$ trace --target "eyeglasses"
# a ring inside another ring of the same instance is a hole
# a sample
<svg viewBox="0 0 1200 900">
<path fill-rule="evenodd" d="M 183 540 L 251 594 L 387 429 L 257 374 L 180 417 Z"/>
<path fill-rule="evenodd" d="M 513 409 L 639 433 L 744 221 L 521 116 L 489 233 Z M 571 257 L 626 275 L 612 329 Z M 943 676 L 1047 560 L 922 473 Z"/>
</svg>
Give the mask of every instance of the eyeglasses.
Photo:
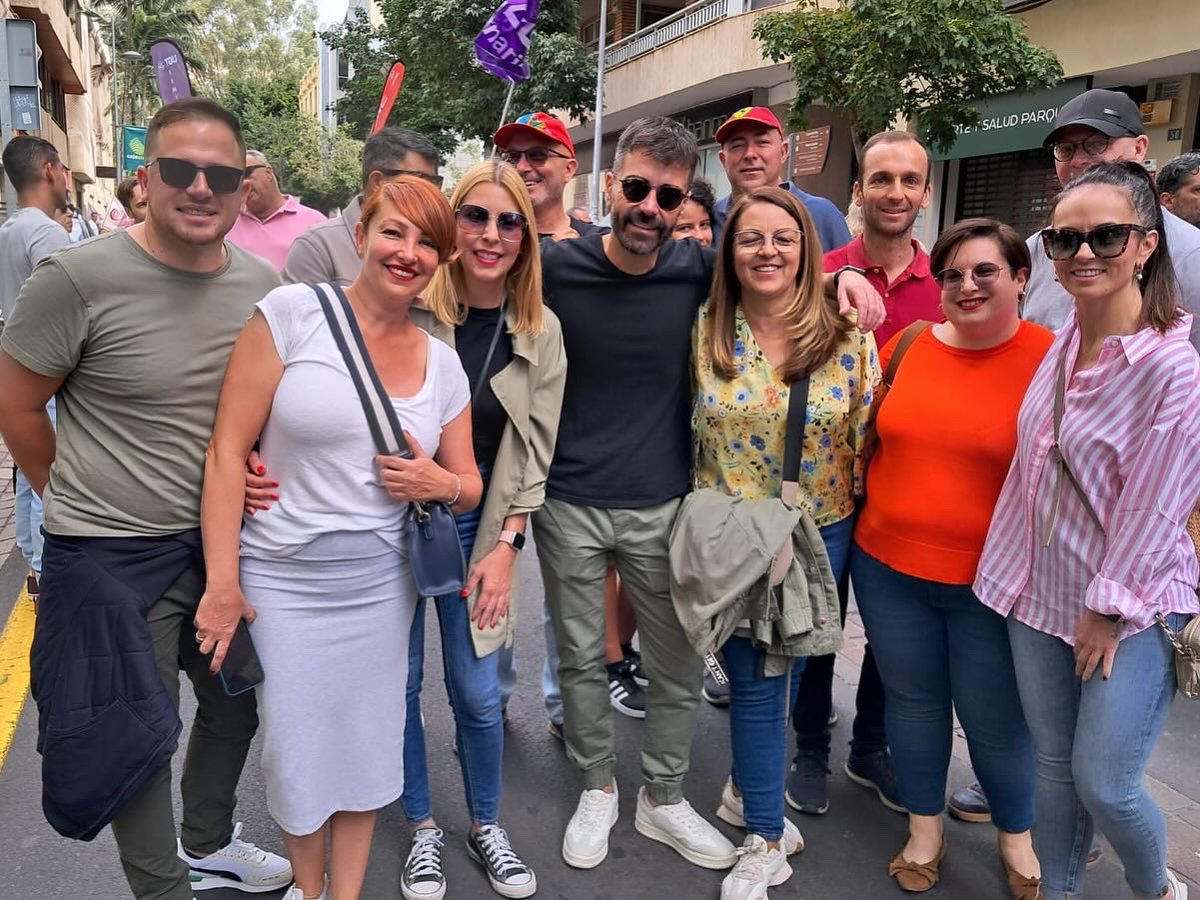
<svg viewBox="0 0 1200 900">
<path fill-rule="evenodd" d="M 535 146 L 524 150 L 504 150 L 499 154 L 502 160 L 514 166 L 518 165 L 523 157 L 533 166 L 541 168 L 548 160 L 552 156 L 564 159 L 569 159 L 573 157 L 544 146 Z"/>
<path fill-rule="evenodd" d="M 1092 252 L 1097 258 L 1106 259 L 1118 257 L 1125 252 L 1131 233 L 1135 231 L 1144 235 L 1150 230 L 1142 225 L 1126 224 L 1109 224 L 1084 232 L 1073 229 L 1060 229 L 1046 228 L 1041 233 L 1043 246 L 1047 256 L 1053 260 L 1066 260 L 1075 257 L 1085 243 L 1090 247 Z"/>
<path fill-rule="evenodd" d="M 687 195 L 686 191 L 674 185 L 666 184 L 653 187 L 648 180 L 639 176 L 628 176 L 620 180 L 623 195 L 629 202 L 637 204 L 642 202 L 654 191 L 658 207 L 665 211 L 672 211 L 678 208 L 683 202 Z"/>
<path fill-rule="evenodd" d="M 1006 270 L 1011 273 L 1011 268 L 1002 267 L 994 263 L 986 262 L 977 265 L 969 271 L 975 285 L 982 287 L 990 286 L 998 279 L 1000 272 Z M 956 291 L 960 289 L 966 274 L 963 270 L 952 268 L 947 268 L 936 274 L 935 279 L 944 291 Z"/>
<path fill-rule="evenodd" d="M 443 177 L 439 174 L 432 174 L 422 171 L 405 169 L 379 168 L 374 170 L 379 172 L 387 178 L 393 178 L 403 176 L 410 176 L 420 178 L 427 181 L 440 189 L 443 185 Z"/>
<path fill-rule="evenodd" d="M 769 239 L 774 249 L 781 253 L 786 253 L 799 248 L 803 241 L 803 232 L 793 228 L 778 229 L 769 236 L 758 230 L 744 230 L 734 233 L 733 238 L 734 246 L 738 249 L 758 251 Z"/>
<path fill-rule="evenodd" d="M 1069 162 L 1080 149 L 1089 157 L 1097 158 L 1107 150 L 1111 144 L 1112 139 L 1106 135 L 1098 133 L 1089 136 L 1081 141 L 1075 142 L 1057 142 L 1051 146 L 1052 152 L 1055 159 L 1062 162 Z"/>
<path fill-rule="evenodd" d="M 244 170 L 230 166 L 216 165 L 202 167 L 184 159 L 161 157 L 146 164 L 146 169 L 158 165 L 161 180 L 168 186 L 179 189 L 186 189 L 192 187 L 198 173 L 203 175 L 210 190 L 216 194 L 231 194 L 237 192 L 245 176 Z"/>
<path fill-rule="evenodd" d="M 267 168 L 267 166 L 263 164 L 257 164 L 246 167 L 244 171 L 247 178 L 252 176 L 256 171 Z"/>
<path fill-rule="evenodd" d="M 479 235 L 483 233 L 492 217 L 492 213 L 487 208 L 472 204 L 463 204 L 456 211 L 456 217 L 463 231 L 471 235 Z M 497 232 L 501 240 L 512 243 L 516 243 L 521 241 L 527 228 L 527 219 L 521 213 L 514 211 L 506 211 L 495 214 Z"/>
</svg>

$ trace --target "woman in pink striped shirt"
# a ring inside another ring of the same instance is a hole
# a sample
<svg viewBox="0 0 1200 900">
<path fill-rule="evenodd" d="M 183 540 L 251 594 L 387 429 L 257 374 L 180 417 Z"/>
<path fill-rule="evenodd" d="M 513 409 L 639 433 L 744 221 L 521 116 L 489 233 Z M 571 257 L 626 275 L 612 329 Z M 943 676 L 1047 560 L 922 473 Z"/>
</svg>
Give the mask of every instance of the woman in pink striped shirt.
<svg viewBox="0 0 1200 900">
<path fill-rule="evenodd" d="M 1191 318 L 1178 308 L 1179 299 L 1157 200 L 1144 170 L 1134 162 L 1103 163 L 1074 178 L 1056 199 L 1042 242 L 1060 281 L 1074 298 L 1074 309 L 1031 382 L 1018 418 L 1018 448 L 991 525 L 974 589 L 984 604 L 1007 616 L 1020 696 L 1037 751 L 1035 847 L 1042 866 L 1042 896 L 1050 900 L 1080 897 L 1094 826 L 1102 831 L 1119 855 L 1134 897 L 1187 899 L 1187 888 L 1165 867 L 1165 828 L 1160 810 L 1142 786 L 1143 774 L 1176 689 L 1171 647 L 1155 616 L 1177 630 L 1197 611 L 1197 560 L 1183 526 L 1200 492 L 1200 359 L 1188 341 Z"/>
</svg>

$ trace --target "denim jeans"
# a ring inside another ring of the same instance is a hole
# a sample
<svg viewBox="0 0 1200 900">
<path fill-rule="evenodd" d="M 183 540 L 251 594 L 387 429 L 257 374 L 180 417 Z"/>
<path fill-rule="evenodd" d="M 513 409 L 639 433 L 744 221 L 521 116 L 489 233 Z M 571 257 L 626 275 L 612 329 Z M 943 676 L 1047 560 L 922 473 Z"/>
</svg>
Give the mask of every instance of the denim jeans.
<svg viewBox="0 0 1200 900">
<path fill-rule="evenodd" d="M 42 499 L 34 491 L 22 472 L 17 471 L 15 475 L 14 489 L 15 497 L 14 511 L 16 542 L 25 561 L 36 574 L 41 575 L 44 537 L 42 533 L 43 507 Z M 46 408 L 52 422 L 56 422 L 56 411 L 55 400 L 52 396 Z"/>
<path fill-rule="evenodd" d="M 827 759 L 830 752 L 831 738 L 827 723 L 832 711 L 832 688 L 836 654 L 808 658 L 806 665 L 793 673 L 793 693 L 792 724 L 796 733 L 797 753 Z M 856 696 L 856 710 L 850 747 L 851 756 L 863 756 L 887 750 L 887 742 L 884 723 L 884 695 L 871 645 L 866 644 Z M 821 529 L 838 587 L 843 626 L 846 618 L 850 587 L 848 561 L 855 517 L 851 516 Z"/>
<path fill-rule="evenodd" d="M 497 820 L 501 787 L 504 735 L 496 652 L 477 658 L 471 636 L 467 602 L 456 592 L 435 598 L 441 636 L 443 665 L 446 689 L 455 720 L 456 741 L 469 815 L 476 824 L 494 824 Z M 407 712 L 403 757 L 404 767 L 403 807 L 408 820 L 418 823 L 432 816 L 424 727 L 421 720 L 420 697 L 423 675 L 426 599 L 418 603 L 410 637 Z M 474 534 L 472 528 L 469 539 L 463 534 L 463 548 L 465 557 L 470 558 Z"/>
<path fill-rule="evenodd" d="M 550 721 L 561 727 L 563 720 L 562 700 L 558 677 L 558 655 L 553 624 L 548 607 L 543 602 L 542 609 L 544 645 L 544 660 L 542 670 L 542 692 L 546 717 Z M 515 643 L 501 647 L 497 652 L 502 707 L 507 708 L 509 699 L 516 689 L 517 681 Z"/>
<path fill-rule="evenodd" d="M 886 724 L 901 803 L 914 815 L 938 815 L 944 808 L 947 772 L 951 756 L 953 716 L 956 710 L 965 732 L 973 766 L 991 806 L 992 818 L 999 829 L 1012 833 L 1028 830 L 1034 822 L 1034 747 L 1023 715 L 1005 618 L 980 603 L 970 586 L 938 583 L 904 574 L 890 567 L 855 545 L 851 553 L 851 571 L 868 638 L 874 647 L 886 695 Z"/>
<path fill-rule="evenodd" d="M 1035 746 L 1037 819 L 1033 836 L 1042 871 L 1042 895 L 1049 900 L 1073 900 L 1082 896 L 1087 855 L 1097 826 L 1121 858 L 1127 883 L 1137 898 L 1158 898 L 1167 885 L 1165 865 L 1166 843 L 1163 815 L 1143 785 L 1145 770 L 1176 690 L 1173 650 L 1157 624 L 1119 641 L 1110 678 L 1104 680 L 1097 671 L 1087 683 L 1076 677 L 1073 650 L 1065 641 L 1029 627 L 1009 617 L 1008 627 L 1020 694 Z M 1167 615 L 1167 622 L 1176 630 L 1185 623 L 1187 616 Z"/>
</svg>

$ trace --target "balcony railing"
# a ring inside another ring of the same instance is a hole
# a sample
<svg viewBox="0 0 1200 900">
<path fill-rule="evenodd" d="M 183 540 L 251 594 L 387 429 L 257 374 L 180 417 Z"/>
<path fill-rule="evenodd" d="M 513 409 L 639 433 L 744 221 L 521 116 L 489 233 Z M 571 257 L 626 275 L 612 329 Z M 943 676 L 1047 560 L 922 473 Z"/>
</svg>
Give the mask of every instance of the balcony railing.
<svg viewBox="0 0 1200 900">
<path fill-rule="evenodd" d="M 614 43 L 605 52 L 605 68 L 611 68 L 656 49 L 707 25 L 751 8 L 751 0 L 699 0 L 669 16 Z"/>
</svg>

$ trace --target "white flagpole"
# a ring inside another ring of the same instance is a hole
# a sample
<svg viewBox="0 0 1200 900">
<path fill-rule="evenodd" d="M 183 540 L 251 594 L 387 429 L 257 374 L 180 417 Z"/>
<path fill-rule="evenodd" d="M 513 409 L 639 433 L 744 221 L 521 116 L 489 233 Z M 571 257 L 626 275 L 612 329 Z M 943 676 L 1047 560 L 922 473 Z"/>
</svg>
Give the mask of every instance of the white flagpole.
<svg viewBox="0 0 1200 900">
<path fill-rule="evenodd" d="M 602 135 L 603 94 L 607 28 L 607 0 L 600 0 L 600 12 L 595 117 L 593 147 L 591 210 L 590 210 L 592 222 L 599 222 L 600 198 L 600 178 Z"/>
<path fill-rule="evenodd" d="M 507 122 L 511 102 L 515 88 L 516 81 L 510 81 L 503 108 L 499 126 L 497 130 Z M 493 144 L 490 158 L 494 159 L 497 151 L 495 144 Z"/>
</svg>

